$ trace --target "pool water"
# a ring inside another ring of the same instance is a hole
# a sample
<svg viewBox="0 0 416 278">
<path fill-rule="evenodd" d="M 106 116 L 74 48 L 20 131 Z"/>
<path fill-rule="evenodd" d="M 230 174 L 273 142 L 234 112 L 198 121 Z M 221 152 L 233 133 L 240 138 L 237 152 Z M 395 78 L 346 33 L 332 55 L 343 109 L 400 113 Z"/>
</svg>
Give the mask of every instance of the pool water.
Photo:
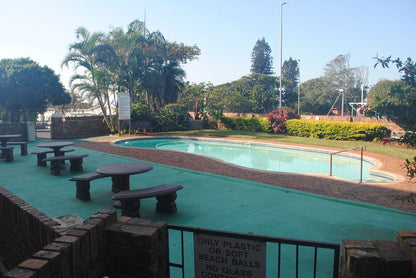
<svg viewBox="0 0 416 278">
<path fill-rule="evenodd" d="M 116 145 L 141 148 L 152 148 L 177 151 L 188 152 L 207 156 L 240 166 L 261 170 L 293 173 L 316 174 L 325 174 L 329 175 L 330 163 L 330 152 L 314 149 L 300 148 L 262 144 L 228 142 L 223 140 L 208 140 L 204 139 L 163 137 L 164 138 L 151 138 L 122 140 L 115 143 Z M 333 156 L 332 167 L 332 174 L 337 177 L 349 180 L 360 181 L 360 157 L 343 153 Z M 376 172 L 371 170 L 376 164 L 372 161 L 364 158 L 363 165 L 363 181 L 368 182 L 385 182 L 394 180 L 394 177 Z"/>
</svg>

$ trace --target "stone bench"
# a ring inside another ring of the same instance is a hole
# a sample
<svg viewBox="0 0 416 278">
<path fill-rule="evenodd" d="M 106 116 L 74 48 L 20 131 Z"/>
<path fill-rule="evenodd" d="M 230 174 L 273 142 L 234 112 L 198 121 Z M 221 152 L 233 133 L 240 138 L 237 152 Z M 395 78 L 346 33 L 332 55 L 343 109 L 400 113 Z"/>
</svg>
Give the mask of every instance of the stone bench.
<svg viewBox="0 0 416 278">
<path fill-rule="evenodd" d="M 53 175 L 60 175 L 61 168 L 63 162 L 67 160 L 71 161 L 70 162 L 70 171 L 75 172 L 81 172 L 83 169 L 82 165 L 83 161 L 83 158 L 89 156 L 86 154 L 76 154 L 74 155 L 59 156 L 49 157 L 42 160 L 45 162 L 50 161 L 51 163 L 51 167 L 50 167 L 52 176 Z"/>
<path fill-rule="evenodd" d="M 111 198 L 114 200 L 119 200 L 121 203 L 122 215 L 125 216 L 136 217 L 140 217 L 140 200 L 145 198 L 156 197 L 157 200 L 156 211 L 162 213 L 173 213 L 177 211 L 177 209 L 175 201 L 177 197 L 176 192 L 184 187 L 180 185 L 165 184 L 156 186 L 142 189 L 122 191 L 116 194 Z"/>
<path fill-rule="evenodd" d="M 7 142 L 7 145 L 20 145 L 21 153 L 22 157 L 23 156 L 28 154 L 27 147 L 27 142 Z"/>
<path fill-rule="evenodd" d="M 47 165 L 46 161 L 42 161 L 47 158 L 47 154 L 54 153 L 54 151 L 52 150 L 42 150 L 44 151 L 39 151 L 31 152 L 31 154 L 36 154 L 37 156 L 37 166 L 44 167 L 48 166 Z M 61 149 L 60 151 L 61 155 L 63 155 L 67 152 L 72 152 L 75 150 L 73 149 Z"/>
<path fill-rule="evenodd" d="M 70 179 L 70 181 L 76 181 L 76 187 L 77 189 L 76 194 L 76 198 L 83 201 L 87 201 L 91 199 L 90 192 L 90 181 L 101 178 L 108 177 L 108 176 L 94 172 L 90 172 L 92 173 L 87 173 L 75 176 Z"/>
<path fill-rule="evenodd" d="M 1 152 L 1 156 L 3 159 L 4 157 L 6 162 L 10 162 L 14 160 L 13 153 L 13 151 L 14 147 L 0 147 Z"/>
</svg>

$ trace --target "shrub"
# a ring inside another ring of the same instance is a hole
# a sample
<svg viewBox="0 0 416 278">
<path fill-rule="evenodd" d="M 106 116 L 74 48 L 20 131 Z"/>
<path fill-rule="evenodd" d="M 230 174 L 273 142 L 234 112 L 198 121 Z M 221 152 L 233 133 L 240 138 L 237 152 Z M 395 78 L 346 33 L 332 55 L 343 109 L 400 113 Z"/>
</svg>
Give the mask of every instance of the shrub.
<svg viewBox="0 0 416 278">
<path fill-rule="evenodd" d="M 415 148 L 416 146 L 416 132 L 414 131 L 407 131 L 404 136 L 403 136 L 398 139 L 393 140 L 396 141 L 400 144 L 402 145 L 402 144 L 409 148 Z"/>
<path fill-rule="evenodd" d="M 152 113 L 150 109 L 147 104 L 143 103 L 138 103 L 134 105 L 134 106 L 131 113 L 131 121 L 152 121 L 153 117 Z"/>
<path fill-rule="evenodd" d="M 414 157 L 412 161 L 408 159 L 405 160 L 404 167 L 407 171 L 407 175 L 410 179 L 410 180 L 414 178 L 416 174 L 416 157 Z"/>
<path fill-rule="evenodd" d="M 339 122 L 324 121 L 304 120 L 293 119 L 287 121 L 286 124 L 287 134 L 301 137 L 320 138 L 334 140 L 358 140 L 369 141 L 382 140 L 390 131 L 384 126 L 380 124 L 361 123 Z"/>
<path fill-rule="evenodd" d="M 286 133 L 286 121 L 290 119 L 294 119 L 297 118 L 295 111 L 291 110 L 275 110 L 270 112 L 267 116 L 267 118 L 271 127 L 271 130 L 275 133 Z"/>
<path fill-rule="evenodd" d="M 187 106 L 182 104 L 175 103 L 171 103 L 162 108 L 159 113 L 157 117 L 157 121 L 156 130 L 161 131 L 187 130 L 189 123 L 189 117 Z"/>
<path fill-rule="evenodd" d="M 267 118 L 259 117 L 224 117 L 221 119 L 221 123 L 228 129 L 245 131 L 254 132 L 270 132 L 270 126 L 268 121 Z"/>
</svg>

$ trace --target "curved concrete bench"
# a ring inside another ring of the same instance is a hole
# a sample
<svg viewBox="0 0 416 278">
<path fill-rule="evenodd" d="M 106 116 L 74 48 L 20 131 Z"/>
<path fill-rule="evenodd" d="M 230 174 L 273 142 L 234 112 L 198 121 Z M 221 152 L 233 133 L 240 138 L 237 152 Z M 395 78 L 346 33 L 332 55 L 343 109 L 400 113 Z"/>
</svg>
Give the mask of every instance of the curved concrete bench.
<svg viewBox="0 0 416 278">
<path fill-rule="evenodd" d="M 47 154 L 54 153 L 54 151 L 52 150 L 42 150 L 44 151 L 39 151 L 31 152 L 31 154 L 36 154 L 37 156 L 37 166 L 44 167 L 48 166 L 47 165 L 46 161 L 44 162 L 43 160 L 47 158 Z M 72 152 L 75 150 L 73 149 L 61 149 L 60 152 L 63 156 L 66 152 Z"/>
<path fill-rule="evenodd" d="M 83 201 L 87 201 L 91 199 L 90 192 L 90 181 L 101 178 L 108 177 L 108 176 L 94 172 L 90 172 L 92 173 L 87 173 L 75 176 L 70 179 L 70 181 L 76 181 L 76 187 L 77 189 L 76 194 L 76 198 L 81 200 Z"/>
<path fill-rule="evenodd" d="M 60 172 L 62 164 L 65 160 L 69 160 L 71 164 L 70 165 L 70 171 L 75 172 L 81 172 L 83 169 L 82 165 L 83 161 L 83 158 L 89 156 L 86 154 L 76 154 L 72 155 L 60 156 L 45 158 L 47 159 L 43 159 L 44 162 L 50 161 L 51 163 L 51 174 L 54 175 L 60 175 Z"/>
<path fill-rule="evenodd" d="M 140 217 L 140 199 L 148 198 L 152 197 L 156 197 L 157 201 L 156 210 L 157 212 L 166 213 L 173 213 L 177 211 L 177 209 L 175 201 L 177 197 L 176 192 L 184 187 L 180 185 L 163 184 L 158 186 L 135 190 L 121 191 L 113 196 L 112 199 L 121 201 L 122 216 Z"/>
</svg>

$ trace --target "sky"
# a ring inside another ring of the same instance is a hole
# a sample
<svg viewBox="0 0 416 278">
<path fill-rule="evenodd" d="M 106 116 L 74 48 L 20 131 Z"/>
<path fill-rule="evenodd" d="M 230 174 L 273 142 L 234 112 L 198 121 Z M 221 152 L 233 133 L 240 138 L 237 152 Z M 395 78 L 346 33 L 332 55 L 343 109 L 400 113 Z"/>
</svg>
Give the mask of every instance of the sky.
<svg viewBox="0 0 416 278">
<path fill-rule="evenodd" d="M 136 19 L 143 20 L 146 13 L 146 25 L 150 32 L 160 30 L 167 40 L 198 46 L 202 50 L 199 58 L 184 65 L 186 80 L 192 83 L 207 82 L 217 85 L 236 80 L 250 73 L 252 50 L 257 40 L 264 37 L 272 49 L 274 71 L 279 75 L 280 45 L 280 1 L 272 0 L 212 0 L 208 1 L 192 0 L 69 0 L 0 0 L 0 59 L 28 57 L 42 65 L 50 67 L 59 75 L 64 86 L 69 88 L 68 79 L 74 73 L 72 68 L 61 67 L 61 63 L 68 52 L 69 45 L 76 41 L 75 30 L 82 25 L 91 32 L 107 32 L 114 27 L 122 27 L 125 31 L 129 23 Z M 404 59 L 408 57 L 415 59 L 416 41 L 415 31 L 416 21 L 414 14 L 416 7 L 416 0 L 290 0 L 283 6 L 282 25 L 283 61 L 291 58 L 300 60 L 300 82 L 322 76 L 326 64 L 340 54 L 351 54 L 350 67 L 366 66 L 369 70 L 368 85 L 373 85 L 382 79 L 400 79 L 396 68 L 388 69 L 374 68 L 375 56 L 386 57 L 390 55 Z"/>
</svg>

